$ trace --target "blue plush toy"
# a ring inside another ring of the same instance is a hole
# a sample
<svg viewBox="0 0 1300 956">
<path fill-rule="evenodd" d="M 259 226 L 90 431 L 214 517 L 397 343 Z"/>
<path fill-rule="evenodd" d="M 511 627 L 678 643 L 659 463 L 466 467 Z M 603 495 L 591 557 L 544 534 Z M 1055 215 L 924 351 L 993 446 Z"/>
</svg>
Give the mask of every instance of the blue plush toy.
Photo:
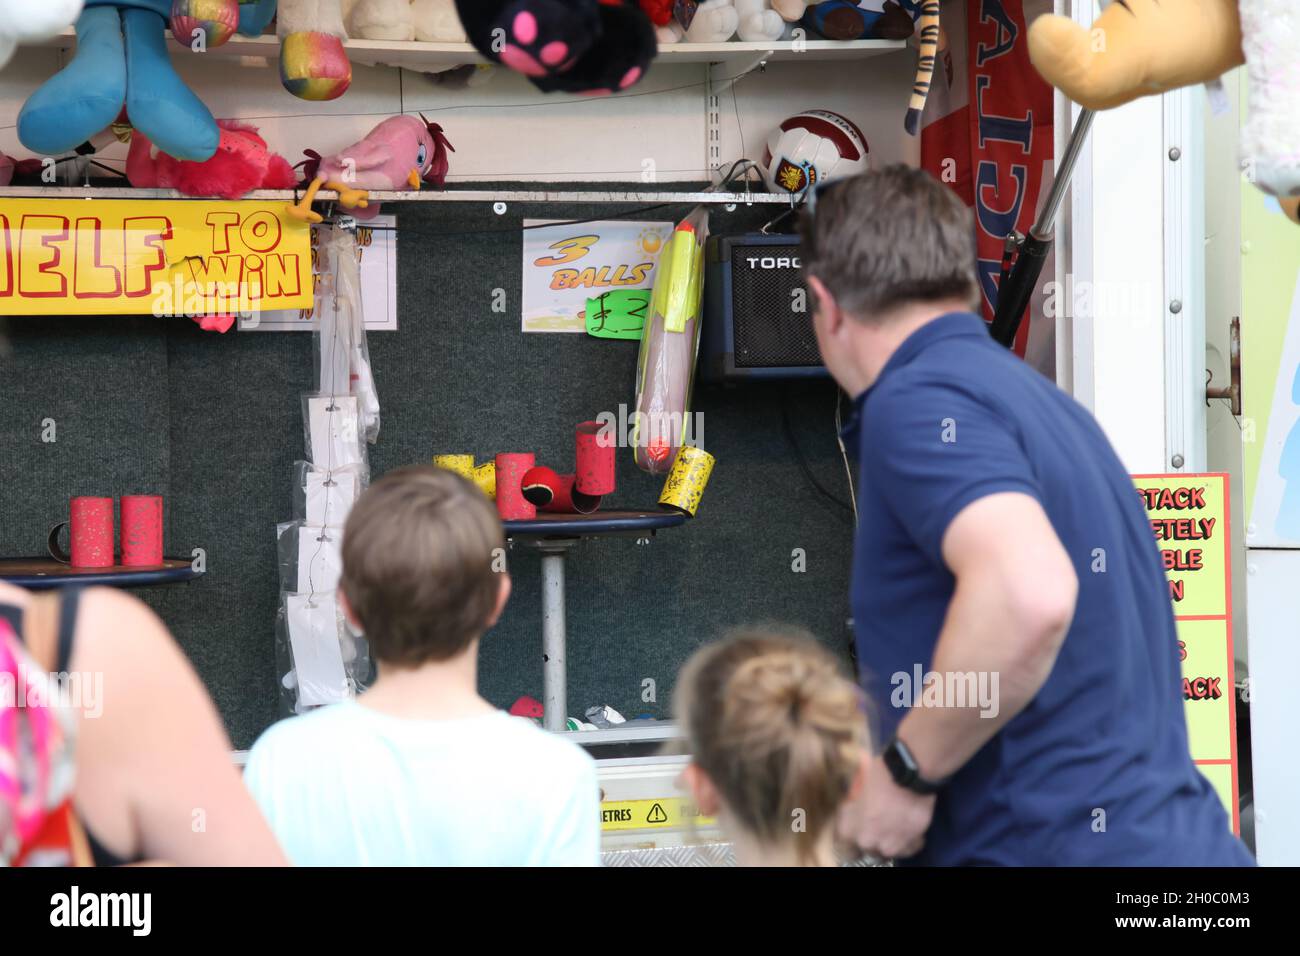
<svg viewBox="0 0 1300 956">
<path fill-rule="evenodd" d="M 124 108 L 130 121 L 162 151 L 180 160 L 203 162 L 215 155 L 220 129 L 204 104 L 186 87 L 171 65 L 165 35 L 173 0 L 86 0 L 84 11 L 76 23 L 77 49 L 70 63 L 29 97 L 18 118 L 18 136 L 23 145 L 37 154 L 51 156 L 71 152 L 115 122 Z M 250 36 L 261 34 L 275 14 L 276 0 L 240 0 L 239 33 Z"/>
</svg>

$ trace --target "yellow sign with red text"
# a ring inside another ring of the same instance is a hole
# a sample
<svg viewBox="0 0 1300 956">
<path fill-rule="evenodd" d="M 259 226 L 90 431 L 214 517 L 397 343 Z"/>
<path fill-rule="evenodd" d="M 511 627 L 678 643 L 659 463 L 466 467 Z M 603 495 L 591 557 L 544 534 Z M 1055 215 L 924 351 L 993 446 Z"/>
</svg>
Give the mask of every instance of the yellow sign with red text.
<svg viewBox="0 0 1300 956">
<path fill-rule="evenodd" d="M 1134 477 L 1160 550 L 1176 621 L 1183 676 L 1182 687 L 1190 749 L 1198 768 L 1213 784 L 1230 815 L 1234 830 L 1239 832 L 1235 719 L 1235 694 L 1231 618 L 1231 577 L 1228 478 L 1224 473 Z"/>
<path fill-rule="evenodd" d="M 0 199 L 0 315 L 103 315 L 148 314 L 160 316 L 246 314 L 267 310 L 312 308 L 313 290 L 309 227 L 288 215 L 286 203 L 135 200 L 72 200 Z"/>
</svg>

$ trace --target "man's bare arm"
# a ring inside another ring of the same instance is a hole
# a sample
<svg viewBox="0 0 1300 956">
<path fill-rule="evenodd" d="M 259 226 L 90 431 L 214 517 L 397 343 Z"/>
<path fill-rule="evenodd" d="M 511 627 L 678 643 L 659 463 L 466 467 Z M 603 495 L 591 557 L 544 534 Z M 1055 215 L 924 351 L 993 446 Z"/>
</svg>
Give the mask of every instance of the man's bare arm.
<svg viewBox="0 0 1300 956">
<path fill-rule="evenodd" d="M 1027 706 L 1047 680 L 1074 615 L 1079 583 L 1072 563 L 1037 499 L 1021 493 L 999 493 L 978 500 L 962 510 L 950 524 L 942 541 L 943 558 L 956 578 L 956 587 L 929 669 L 946 680 L 949 675 L 973 674 L 976 684 L 995 691 L 990 709 L 980 708 L 977 694 L 965 707 L 914 707 L 900 724 L 898 735 L 913 753 L 926 780 L 944 779 L 957 771 L 1013 717 Z"/>
</svg>

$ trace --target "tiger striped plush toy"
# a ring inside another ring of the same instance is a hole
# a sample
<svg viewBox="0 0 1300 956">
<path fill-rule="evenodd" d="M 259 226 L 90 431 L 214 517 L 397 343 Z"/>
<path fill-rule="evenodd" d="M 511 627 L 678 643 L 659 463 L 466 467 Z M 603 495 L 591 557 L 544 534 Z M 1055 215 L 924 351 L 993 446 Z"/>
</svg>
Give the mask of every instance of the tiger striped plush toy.
<svg viewBox="0 0 1300 956">
<path fill-rule="evenodd" d="M 1114 0 L 1089 30 L 1064 17 L 1044 16 L 1032 23 L 1029 36 L 1030 59 L 1045 79 L 1082 107 L 1108 110 L 1141 97 L 1212 81 L 1243 63 L 1248 67 L 1250 116 L 1242 132 L 1243 167 L 1257 187 L 1280 198 L 1290 218 L 1300 222 L 1300 5 L 1295 0 Z"/>
<path fill-rule="evenodd" d="M 920 58 L 905 124 L 908 134 L 917 135 L 939 56 L 947 50 L 947 43 L 940 26 L 940 0 L 787 0 L 772 0 L 772 8 L 789 22 L 803 22 L 827 38 L 844 41 L 864 38 L 902 40 L 917 37 L 920 42 Z"/>
<path fill-rule="evenodd" d="M 928 97 L 938 56 L 942 46 L 940 20 L 940 0 L 924 0 L 921 6 L 918 28 L 920 43 L 920 57 L 913 92 L 905 120 L 905 130 L 914 137 L 919 131 L 922 116 Z"/>
</svg>

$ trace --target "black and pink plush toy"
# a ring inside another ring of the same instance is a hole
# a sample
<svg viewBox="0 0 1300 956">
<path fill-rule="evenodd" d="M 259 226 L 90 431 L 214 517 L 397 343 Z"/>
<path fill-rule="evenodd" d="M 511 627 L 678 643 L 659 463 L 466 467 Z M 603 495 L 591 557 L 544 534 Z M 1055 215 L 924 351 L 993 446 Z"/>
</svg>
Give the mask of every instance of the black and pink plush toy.
<svg viewBox="0 0 1300 956">
<path fill-rule="evenodd" d="M 641 79 L 658 50 L 653 25 L 634 0 L 455 0 L 459 15 L 472 44 L 485 56 L 528 77 L 541 91 L 609 95 L 629 88 Z"/>
</svg>

